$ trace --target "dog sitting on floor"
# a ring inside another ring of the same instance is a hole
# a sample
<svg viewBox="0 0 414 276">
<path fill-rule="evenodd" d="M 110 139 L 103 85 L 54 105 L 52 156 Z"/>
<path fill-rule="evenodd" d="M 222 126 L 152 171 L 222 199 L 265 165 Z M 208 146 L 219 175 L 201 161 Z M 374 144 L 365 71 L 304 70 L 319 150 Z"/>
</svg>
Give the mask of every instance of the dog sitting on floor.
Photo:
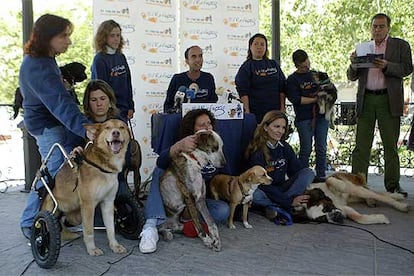
<svg viewBox="0 0 414 276">
<path fill-rule="evenodd" d="M 189 154 L 183 152 L 178 155 L 171 158 L 171 162 L 169 167 L 161 178 L 160 183 L 160 188 L 167 214 L 167 221 L 161 226 L 160 231 L 163 236 L 168 240 L 173 238 L 172 231 L 183 231 L 183 225 L 179 220 L 183 211 L 187 209 L 194 224 L 197 234 L 206 246 L 216 251 L 221 251 L 221 243 L 217 226 L 210 214 L 206 204 L 206 186 L 201 171 L 206 166 L 209 164 L 217 168 L 225 166 L 225 158 L 223 152 L 223 142 L 220 136 L 216 132 L 208 130 L 201 130 L 196 132 L 197 138 L 197 148 Z M 208 231 L 203 230 L 200 222 L 199 213 L 207 225 Z"/>
<path fill-rule="evenodd" d="M 245 228 L 253 228 L 248 222 L 248 209 L 250 206 L 253 199 L 253 194 L 254 192 L 260 184 L 268 185 L 272 183 L 272 178 L 269 176 L 264 168 L 260 166 L 254 166 L 238 176 L 222 175 L 224 174 L 217 175 L 211 180 L 209 185 L 213 198 L 217 200 L 220 199 L 228 201 L 230 205 L 230 215 L 228 219 L 228 227 L 233 229 L 236 228 L 233 221 L 236 207 L 241 203 L 243 206 L 243 224 Z"/>
<path fill-rule="evenodd" d="M 327 178 L 325 182 L 311 184 L 307 192 L 311 197 L 307 203 L 295 208 L 296 212 L 304 211 L 309 219 L 314 220 L 319 220 L 325 217 L 327 221 L 341 222 L 341 214 L 337 213 L 340 211 L 342 216 L 350 219 L 360 224 L 390 224 L 389 218 L 382 214 L 372 214 L 368 215 L 360 213 L 348 205 L 351 203 L 364 201 L 371 207 L 376 201 L 384 203 L 402 212 L 408 212 L 409 208 L 409 203 L 401 202 L 404 198 L 402 194 L 385 192 L 381 193 L 370 190 L 367 186 L 365 175 L 359 175 L 341 172 L 337 172 Z M 324 195 L 321 195 L 321 190 Z"/>
</svg>

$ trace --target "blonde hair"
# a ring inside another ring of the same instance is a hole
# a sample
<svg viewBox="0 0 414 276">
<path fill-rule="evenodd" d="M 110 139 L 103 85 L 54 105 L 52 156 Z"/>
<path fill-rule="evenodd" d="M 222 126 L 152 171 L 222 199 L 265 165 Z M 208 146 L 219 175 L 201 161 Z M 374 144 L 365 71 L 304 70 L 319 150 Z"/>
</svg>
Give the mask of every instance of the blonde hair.
<svg viewBox="0 0 414 276">
<path fill-rule="evenodd" d="M 249 144 L 246 150 L 245 154 L 245 158 L 248 159 L 254 152 L 259 151 L 263 152 L 267 163 L 270 159 L 269 151 L 266 144 L 270 139 L 267 131 L 265 131 L 265 126 L 269 126 L 271 123 L 277 119 L 284 119 L 286 123 L 286 129 L 288 126 L 288 120 L 285 114 L 278 110 L 273 110 L 266 113 L 263 118 L 260 124 L 256 128 L 252 141 Z M 285 134 L 281 139 L 285 139 L 286 131 Z"/>
<path fill-rule="evenodd" d="M 109 20 L 102 22 L 99 26 L 97 32 L 95 36 L 94 44 L 96 53 L 97 52 L 106 52 L 107 40 L 108 37 L 114 28 L 118 27 L 121 31 L 121 36 L 120 43 L 118 49 L 116 49 L 117 52 L 122 53 L 122 49 L 124 45 L 124 40 L 122 34 L 122 30 L 120 24 L 113 20 Z"/>
</svg>

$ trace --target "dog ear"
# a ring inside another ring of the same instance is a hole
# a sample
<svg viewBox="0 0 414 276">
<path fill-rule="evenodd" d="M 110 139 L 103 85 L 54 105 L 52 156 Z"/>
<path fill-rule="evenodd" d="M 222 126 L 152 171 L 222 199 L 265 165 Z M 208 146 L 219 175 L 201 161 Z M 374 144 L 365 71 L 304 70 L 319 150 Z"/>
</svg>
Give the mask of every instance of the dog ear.
<svg viewBox="0 0 414 276">
<path fill-rule="evenodd" d="M 101 124 L 100 123 L 96 123 L 92 124 L 93 123 L 89 123 L 87 124 L 83 124 L 83 125 L 86 130 L 86 135 L 89 140 L 94 141 L 95 141 L 96 137 L 96 135 Z"/>
</svg>

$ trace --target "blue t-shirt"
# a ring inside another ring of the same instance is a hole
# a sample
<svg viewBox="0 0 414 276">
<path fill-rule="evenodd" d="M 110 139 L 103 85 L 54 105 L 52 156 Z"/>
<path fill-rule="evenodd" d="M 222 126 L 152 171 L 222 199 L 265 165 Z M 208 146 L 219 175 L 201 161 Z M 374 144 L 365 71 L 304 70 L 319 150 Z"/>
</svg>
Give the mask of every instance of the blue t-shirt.
<svg viewBox="0 0 414 276">
<path fill-rule="evenodd" d="M 101 79 L 108 83 L 114 91 L 117 102 L 117 106 L 120 110 L 122 118 L 125 120 L 128 110 L 135 110 L 134 105 L 131 78 L 131 73 L 125 55 L 121 53 L 109 54 L 100 52 L 95 55 L 91 69 L 91 79 Z"/>
<path fill-rule="evenodd" d="M 195 95 L 196 98 L 191 100 L 191 102 L 198 103 L 216 103 L 218 99 L 215 91 L 216 89 L 213 75 L 209 73 L 201 71 L 200 77 L 194 81 L 187 76 L 187 72 L 183 72 L 178 74 L 174 74 L 170 82 L 167 92 L 166 98 L 164 104 L 164 112 L 170 111 L 174 106 L 174 98 L 176 93 L 181 86 L 185 86 L 187 88 L 193 83 L 197 84 L 199 88 L 198 92 Z"/>
<path fill-rule="evenodd" d="M 281 105 L 280 98 L 280 93 L 285 93 L 286 89 L 286 78 L 279 65 L 275 60 L 269 59 L 258 60 L 248 59 L 240 67 L 235 77 L 236 87 L 240 97 L 245 96 L 249 96 L 249 105 L 251 113 L 255 114 L 258 123 L 260 123 L 264 115 L 271 110 L 280 110 Z"/>
</svg>

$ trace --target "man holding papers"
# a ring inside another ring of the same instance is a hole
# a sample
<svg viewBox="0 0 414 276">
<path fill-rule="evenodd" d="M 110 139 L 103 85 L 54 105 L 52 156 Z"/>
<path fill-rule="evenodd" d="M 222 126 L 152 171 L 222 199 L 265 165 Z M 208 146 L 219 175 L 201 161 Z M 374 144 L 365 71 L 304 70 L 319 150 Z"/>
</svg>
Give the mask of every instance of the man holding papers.
<svg viewBox="0 0 414 276">
<path fill-rule="evenodd" d="M 379 13 L 372 17 L 371 24 L 372 54 L 383 54 L 384 58 L 373 58 L 372 63 L 373 67 L 359 67 L 354 64 L 358 60 L 357 53 L 353 52 L 350 57 L 351 63 L 347 71 L 347 78 L 352 81 L 358 80 L 357 103 L 357 121 L 356 144 L 352 154 L 352 173 L 364 173 L 367 177 L 375 126 L 377 121 L 384 150 L 385 167 L 384 184 L 387 191 L 400 193 L 407 197 L 407 193 L 400 187 L 400 166 L 397 145 L 400 132 L 400 118 L 403 114 L 403 77 L 410 75 L 413 70 L 411 50 L 409 43 L 401 39 L 389 36 L 391 19 L 385 14 Z"/>
</svg>

